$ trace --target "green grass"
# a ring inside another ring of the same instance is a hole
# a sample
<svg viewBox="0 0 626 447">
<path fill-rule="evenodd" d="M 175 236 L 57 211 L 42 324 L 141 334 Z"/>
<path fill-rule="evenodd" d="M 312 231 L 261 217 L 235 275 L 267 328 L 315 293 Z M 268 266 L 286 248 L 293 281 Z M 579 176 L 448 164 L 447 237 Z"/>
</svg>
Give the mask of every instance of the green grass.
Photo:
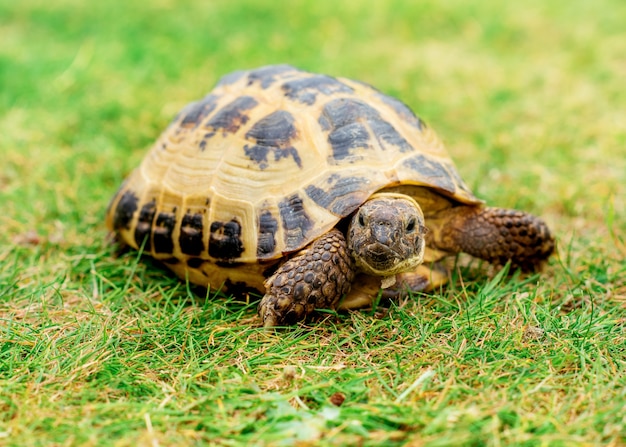
<svg viewBox="0 0 626 447">
<path fill-rule="evenodd" d="M 626 3 L 620 0 L 573 0 L 569 2 L 361 1 L 210 1 L 99 2 L 22 0 L 0 2 L 0 408 L 0 445 L 401 445 L 424 446 L 465 445 L 626 445 L 626 154 Z M 559 253 L 539 276 L 487 275 L 475 265 L 454 270 L 457 280 L 441 292 L 354 313 L 333 315 L 274 334 L 260 330 L 254 304 L 200 294 L 134 252 L 117 257 L 106 243 L 103 216 L 109 198 L 178 109 L 210 90 L 218 78 L 229 71 L 283 61 L 310 70 L 360 79 L 403 99 L 440 133 L 468 184 L 488 202 L 544 215 L 558 237 Z"/>
</svg>

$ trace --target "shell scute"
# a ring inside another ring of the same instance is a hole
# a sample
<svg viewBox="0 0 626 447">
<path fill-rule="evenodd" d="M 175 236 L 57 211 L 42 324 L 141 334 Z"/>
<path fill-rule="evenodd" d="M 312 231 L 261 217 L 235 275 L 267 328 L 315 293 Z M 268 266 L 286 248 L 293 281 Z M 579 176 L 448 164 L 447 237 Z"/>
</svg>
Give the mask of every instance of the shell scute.
<svg viewBox="0 0 626 447">
<path fill-rule="evenodd" d="M 304 206 L 302 198 L 297 194 L 293 194 L 280 201 L 278 205 L 282 224 L 284 231 L 285 251 L 294 251 L 306 244 L 308 234 L 314 223 Z"/>
<path fill-rule="evenodd" d="M 209 120 L 206 124 L 206 129 L 215 132 L 222 131 L 224 136 L 228 133 L 234 133 L 238 131 L 240 127 L 246 124 L 249 119 L 249 111 L 259 104 L 256 99 L 250 96 L 242 96 L 235 99 L 218 110 Z M 212 137 L 211 132 L 207 136 Z"/>
<path fill-rule="evenodd" d="M 162 253 L 169 254 L 173 253 L 174 247 L 174 242 L 173 233 L 176 225 L 177 215 L 173 212 L 166 212 L 162 211 L 157 214 L 153 230 L 153 249 L 155 253 Z"/>
<path fill-rule="evenodd" d="M 443 163 L 420 154 L 415 154 L 403 161 L 402 166 L 413 171 L 414 178 L 418 179 L 425 184 L 432 185 L 442 190 L 452 193 L 456 190 L 455 185 Z"/>
<path fill-rule="evenodd" d="M 257 257 L 260 259 L 264 259 L 273 255 L 277 244 L 278 221 L 271 210 L 266 205 L 257 213 L 258 217 L 258 230 L 257 253 Z"/>
<path fill-rule="evenodd" d="M 113 230 L 129 229 L 133 216 L 139 205 L 139 199 L 135 193 L 131 190 L 126 190 L 121 197 L 115 208 L 113 220 Z"/>
<path fill-rule="evenodd" d="M 199 256 L 205 249 L 203 234 L 204 230 L 204 217 L 202 213 L 193 213 L 189 211 L 189 212 L 182 216 L 179 238 L 179 245 L 182 253 L 193 256 Z"/>
<path fill-rule="evenodd" d="M 343 217 L 348 215 L 364 202 L 370 194 L 368 192 L 368 186 L 371 182 L 369 178 L 355 175 L 353 176 L 342 176 L 337 173 L 334 173 L 326 178 L 313 184 L 306 186 L 305 190 L 309 198 L 322 207 L 328 210 L 339 217 Z"/>
<path fill-rule="evenodd" d="M 193 103 L 183 112 L 183 117 L 179 125 L 184 128 L 191 128 L 196 126 L 216 108 L 218 96 L 210 94 L 201 100 Z"/>
<path fill-rule="evenodd" d="M 208 252 L 210 256 L 219 260 L 230 262 L 238 258 L 244 250 L 244 245 L 241 239 L 242 231 L 242 225 L 236 217 L 227 222 L 215 221 L 211 222 L 210 231 L 209 248 Z"/>
<path fill-rule="evenodd" d="M 318 94 L 329 95 L 336 93 L 343 93 L 350 94 L 354 91 L 351 87 L 332 77 L 324 75 L 315 75 L 310 77 L 300 78 L 285 82 L 282 87 L 286 97 L 304 104 L 309 105 L 315 104 Z"/>
<path fill-rule="evenodd" d="M 296 148 L 291 145 L 292 141 L 298 137 L 298 131 L 294 124 L 294 118 L 291 113 L 283 110 L 278 110 L 266 116 L 256 123 L 245 135 L 246 139 L 252 140 L 256 144 L 243 146 L 245 155 L 258 164 L 260 169 L 265 169 L 271 161 L 267 158 L 271 154 L 274 161 L 278 161 L 282 158 L 287 158 L 291 157 L 298 167 L 302 168 L 302 161 Z"/>
<path fill-rule="evenodd" d="M 295 71 L 299 71 L 288 65 L 275 65 L 264 67 L 250 71 L 248 75 L 248 85 L 252 85 L 257 81 L 262 89 L 266 89 L 270 86 L 285 74 L 291 74 Z"/>
<path fill-rule="evenodd" d="M 137 223 L 135 227 L 134 236 L 135 243 L 139 247 L 144 246 L 144 250 L 150 252 L 152 245 L 151 240 L 151 236 L 154 219 L 156 212 L 156 201 L 153 200 L 146 203 L 142 206 L 138 216 Z"/>
<path fill-rule="evenodd" d="M 426 125 L 411 109 L 398 99 L 385 95 L 381 93 L 377 93 L 377 98 L 393 109 L 400 118 L 421 132 Z"/>
<path fill-rule="evenodd" d="M 382 118 L 379 112 L 372 106 L 360 100 L 348 98 L 340 98 L 331 101 L 325 105 L 319 120 L 322 129 L 328 131 L 328 140 L 332 148 L 332 162 L 340 163 L 344 161 L 353 162 L 369 156 L 363 150 L 372 149 L 376 144 L 381 150 L 394 149 L 404 152 L 414 150 L 408 142 L 395 128 L 391 123 Z"/>
</svg>

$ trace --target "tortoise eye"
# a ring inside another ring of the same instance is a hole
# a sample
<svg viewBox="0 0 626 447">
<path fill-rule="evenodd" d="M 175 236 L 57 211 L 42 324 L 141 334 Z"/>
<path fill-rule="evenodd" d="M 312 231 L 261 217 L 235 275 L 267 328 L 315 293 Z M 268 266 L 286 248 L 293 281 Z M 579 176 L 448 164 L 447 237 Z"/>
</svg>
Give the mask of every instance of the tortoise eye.
<svg viewBox="0 0 626 447">
<path fill-rule="evenodd" d="M 365 223 L 364 218 L 362 214 L 359 214 L 358 218 L 358 222 L 360 226 L 365 226 Z"/>
<path fill-rule="evenodd" d="M 406 231 L 409 232 L 409 233 L 414 231 L 415 229 L 416 223 L 415 219 L 411 219 L 408 223 L 406 227 Z"/>
</svg>

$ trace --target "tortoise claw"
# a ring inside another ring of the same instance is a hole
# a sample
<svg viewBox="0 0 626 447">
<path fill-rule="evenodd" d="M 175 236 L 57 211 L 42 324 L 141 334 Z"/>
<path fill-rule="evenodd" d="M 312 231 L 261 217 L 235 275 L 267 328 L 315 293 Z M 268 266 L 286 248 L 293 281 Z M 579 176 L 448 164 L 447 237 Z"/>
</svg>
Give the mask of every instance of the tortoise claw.
<svg viewBox="0 0 626 447">
<path fill-rule="evenodd" d="M 261 319 L 263 323 L 263 327 L 266 329 L 270 329 L 274 327 L 279 325 L 279 321 L 278 317 L 275 312 L 267 308 L 267 306 L 263 306 L 263 300 L 259 306 L 258 312 Z"/>
<path fill-rule="evenodd" d="M 288 260 L 279 267 L 275 274 L 266 281 L 266 293 L 259 305 L 258 312 L 266 327 L 278 325 L 291 325 L 303 320 L 316 309 L 334 309 L 342 296 L 349 292 L 354 276 L 354 271 L 351 260 L 347 251 L 345 239 L 342 233 L 337 230 L 333 229 L 315 241 L 296 256 Z"/>
</svg>

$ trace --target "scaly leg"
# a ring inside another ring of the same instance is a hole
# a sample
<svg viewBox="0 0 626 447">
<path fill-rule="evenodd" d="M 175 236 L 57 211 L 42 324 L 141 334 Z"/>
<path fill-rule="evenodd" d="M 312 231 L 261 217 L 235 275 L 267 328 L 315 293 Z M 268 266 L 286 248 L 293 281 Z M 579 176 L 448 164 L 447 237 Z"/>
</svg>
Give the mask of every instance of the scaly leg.
<svg viewBox="0 0 626 447">
<path fill-rule="evenodd" d="M 340 231 L 334 229 L 319 238 L 303 250 L 280 266 L 273 276 L 266 281 L 266 293 L 259 305 L 258 311 L 265 327 L 293 324 L 298 321 L 302 320 L 316 309 L 334 309 L 341 298 L 349 292 L 355 274 L 353 262 L 348 254 L 345 237 Z"/>
<path fill-rule="evenodd" d="M 451 253 L 463 252 L 501 266 L 510 260 L 512 268 L 520 268 L 525 271 L 536 270 L 554 252 L 555 242 L 546 224 L 537 217 L 521 211 L 487 207 L 478 207 L 460 206 L 443 211 L 431 220 L 437 229 L 429 234 L 428 245 Z"/>
</svg>

